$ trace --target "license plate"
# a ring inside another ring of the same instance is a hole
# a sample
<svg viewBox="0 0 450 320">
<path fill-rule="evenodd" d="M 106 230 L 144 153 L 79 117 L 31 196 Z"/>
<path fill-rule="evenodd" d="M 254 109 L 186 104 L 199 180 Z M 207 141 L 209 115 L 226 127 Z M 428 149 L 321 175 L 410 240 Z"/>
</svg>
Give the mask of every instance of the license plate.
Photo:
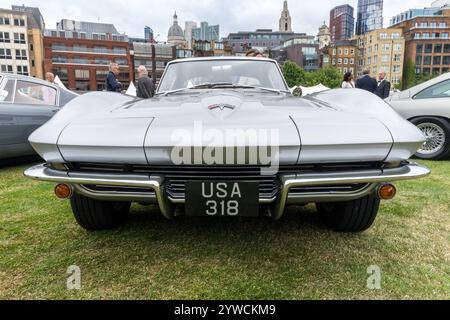
<svg viewBox="0 0 450 320">
<path fill-rule="evenodd" d="M 193 216 L 228 217 L 242 216 L 247 217 L 257 217 L 259 214 L 259 183 L 251 182 L 239 182 L 207 181 L 203 182 L 195 181 L 188 181 L 186 184 L 186 216 Z"/>
</svg>

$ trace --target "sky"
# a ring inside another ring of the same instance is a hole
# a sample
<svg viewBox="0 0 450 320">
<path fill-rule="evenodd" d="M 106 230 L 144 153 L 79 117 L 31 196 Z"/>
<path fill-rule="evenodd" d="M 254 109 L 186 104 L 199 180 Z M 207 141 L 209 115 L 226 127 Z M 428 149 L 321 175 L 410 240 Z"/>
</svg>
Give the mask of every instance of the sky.
<svg viewBox="0 0 450 320">
<path fill-rule="evenodd" d="M 144 26 L 148 25 L 154 30 L 155 36 L 159 34 L 158 41 L 166 41 L 168 30 L 172 23 L 172 17 L 176 9 L 179 22 L 184 29 L 184 21 L 206 21 L 212 24 L 220 24 L 220 37 L 226 37 L 230 32 L 245 31 L 253 31 L 257 29 L 278 29 L 278 22 L 283 6 L 283 0 L 156 0 L 18 0 L 14 1 L 6 0 L 0 0 L 0 8 L 9 8 L 13 4 L 39 7 L 44 17 L 48 29 L 56 28 L 56 23 L 64 18 L 83 21 L 113 23 L 120 33 L 125 33 L 131 37 L 144 37 Z M 330 10 L 335 6 L 348 3 L 354 7 L 356 17 L 357 0 L 293 0 L 288 1 L 294 32 L 316 35 L 324 20 L 328 26 Z M 411 8 L 421 8 L 429 6 L 433 0 L 384 0 L 384 23 L 386 27 L 393 16 Z"/>
</svg>

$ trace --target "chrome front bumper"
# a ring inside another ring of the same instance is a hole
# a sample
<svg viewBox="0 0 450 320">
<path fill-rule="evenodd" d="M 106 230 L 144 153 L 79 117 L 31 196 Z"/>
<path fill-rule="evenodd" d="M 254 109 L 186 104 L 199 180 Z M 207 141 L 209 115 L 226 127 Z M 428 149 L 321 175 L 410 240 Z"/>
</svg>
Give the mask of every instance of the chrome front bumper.
<svg viewBox="0 0 450 320">
<path fill-rule="evenodd" d="M 332 202 L 352 200 L 363 197 L 373 192 L 380 183 L 416 179 L 430 175 L 430 169 L 415 163 L 407 163 L 399 167 L 384 169 L 352 171 L 329 173 L 301 174 L 280 174 L 281 189 L 277 197 L 269 201 L 260 199 L 261 204 L 273 204 L 273 219 L 279 219 L 283 214 L 286 204 L 316 202 Z M 164 176 L 160 175 L 134 174 L 98 174 L 55 170 L 43 164 L 30 168 L 24 172 L 24 176 L 37 180 L 58 183 L 65 183 L 73 185 L 76 192 L 95 199 L 104 200 L 130 201 L 154 203 L 158 204 L 163 215 L 167 218 L 173 218 L 174 214 L 173 205 L 177 203 L 184 203 L 184 201 L 170 199 L 165 193 L 164 184 Z M 351 192 L 326 192 L 290 193 L 291 189 L 298 187 L 321 186 L 349 184 L 357 184 L 367 184 L 364 188 Z M 86 187 L 90 185 L 131 188 L 138 188 L 143 190 L 138 192 L 92 190 Z"/>
</svg>

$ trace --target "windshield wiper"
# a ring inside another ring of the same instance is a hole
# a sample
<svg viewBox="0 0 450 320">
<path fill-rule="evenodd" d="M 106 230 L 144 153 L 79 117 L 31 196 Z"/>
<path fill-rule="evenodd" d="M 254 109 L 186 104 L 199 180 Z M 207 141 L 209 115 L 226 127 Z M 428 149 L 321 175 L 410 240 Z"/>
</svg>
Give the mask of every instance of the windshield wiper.
<svg viewBox="0 0 450 320">
<path fill-rule="evenodd" d="M 279 94 L 282 93 L 290 93 L 287 91 L 276 89 L 263 87 L 246 85 L 233 84 L 233 85 L 227 87 L 237 88 L 248 89 L 253 89 L 270 92 Z"/>
<path fill-rule="evenodd" d="M 210 89 L 218 87 L 227 86 L 233 86 L 233 84 L 232 83 L 224 82 L 219 82 L 215 83 L 205 83 L 199 84 L 188 88 L 191 89 L 200 89 L 205 88 Z"/>
<path fill-rule="evenodd" d="M 163 95 L 167 96 L 167 95 L 194 89 L 204 89 L 204 88 L 208 89 L 212 89 L 217 87 L 228 86 L 233 86 L 233 84 L 232 83 L 222 82 L 219 82 L 215 83 L 204 83 L 193 86 L 177 89 L 158 93 L 155 95 Z"/>
<path fill-rule="evenodd" d="M 269 92 L 280 94 L 283 93 L 291 93 L 287 91 L 270 88 L 261 87 L 236 84 L 224 82 L 218 82 L 216 83 L 204 83 L 197 85 L 189 87 L 158 93 L 157 95 L 163 95 L 167 96 L 167 95 L 194 89 L 205 89 L 222 88 L 245 89 L 254 89 Z"/>
</svg>

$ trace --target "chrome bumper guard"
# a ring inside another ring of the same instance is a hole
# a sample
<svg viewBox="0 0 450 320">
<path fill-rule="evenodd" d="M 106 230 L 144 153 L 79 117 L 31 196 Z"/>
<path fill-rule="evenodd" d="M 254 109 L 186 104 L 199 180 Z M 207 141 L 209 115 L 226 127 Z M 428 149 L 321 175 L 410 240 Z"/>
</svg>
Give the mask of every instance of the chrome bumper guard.
<svg viewBox="0 0 450 320">
<path fill-rule="evenodd" d="M 421 178 L 430 175 L 430 169 L 415 163 L 407 163 L 399 167 L 374 170 L 354 171 L 330 173 L 280 175 L 282 187 L 278 196 L 274 201 L 273 219 L 280 219 L 283 214 L 286 204 L 295 203 L 344 201 L 360 198 L 374 191 L 377 185 L 381 183 Z M 162 213 L 166 218 L 170 219 L 174 217 L 173 203 L 165 193 L 164 188 L 164 177 L 159 175 L 133 174 L 97 174 L 78 172 L 69 172 L 52 169 L 43 164 L 28 169 L 24 172 L 24 176 L 37 180 L 58 183 L 65 183 L 74 185 L 76 191 L 87 196 L 100 199 L 106 198 L 125 201 L 131 196 L 118 192 L 93 192 L 84 186 L 89 185 L 112 186 L 137 188 L 149 190 L 148 194 L 144 193 L 134 194 L 131 198 L 135 201 L 153 201 L 158 204 Z M 300 187 L 351 184 L 364 183 L 368 186 L 356 192 L 346 192 L 320 193 L 290 194 L 291 188 Z"/>
</svg>

